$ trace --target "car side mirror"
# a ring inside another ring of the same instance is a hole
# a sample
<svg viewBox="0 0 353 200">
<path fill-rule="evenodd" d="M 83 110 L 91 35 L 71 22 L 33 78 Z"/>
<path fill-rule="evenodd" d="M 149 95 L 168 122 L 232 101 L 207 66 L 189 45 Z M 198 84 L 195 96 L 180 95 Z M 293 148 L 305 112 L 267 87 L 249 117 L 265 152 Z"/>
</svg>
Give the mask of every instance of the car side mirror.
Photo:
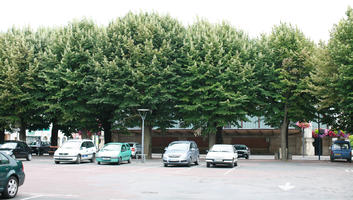
<svg viewBox="0 0 353 200">
<path fill-rule="evenodd" d="M 86 149 L 86 147 L 82 147 L 79 149 L 84 150 Z"/>
</svg>

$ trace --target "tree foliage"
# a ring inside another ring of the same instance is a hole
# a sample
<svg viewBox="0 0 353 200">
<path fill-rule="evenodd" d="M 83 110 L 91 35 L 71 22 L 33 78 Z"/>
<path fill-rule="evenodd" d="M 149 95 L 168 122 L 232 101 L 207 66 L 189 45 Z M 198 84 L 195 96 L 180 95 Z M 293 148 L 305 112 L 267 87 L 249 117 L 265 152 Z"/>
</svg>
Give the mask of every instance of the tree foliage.
<svg viewBox="0 0 353 200">
<path fill-rule="evenodd" d="M 253 99 L 251 94 L 253 79 L 253 68 L 249 63 L 248 51 L 250 48 L 250 40 L 244 32 L 236 30 L 228 24 L 214 25 L 204 21 L 200 21 L 189 27 L 187 36 L 185 40 L 184 49 L 186 57 L 185 68 L 180 76 L 179 98 L 178 107 L 181 113 L 182 119 L 186 124 L 190 124 L 195 128 L 202 128 L 203 132 L 208 133 L 212 133 L 226 125 L 233 124 L 238 125 L 239 120 L 246 120 L 247 111 L 249 107 L 253 107 Z M 220 138 L 217 142 L 223 142 Z"/>
<path fill-rule="evenodd" d="M 336 99 L 336 103 L 332 104 L 332 108 L 335 112 L 334 114 L 336 118 L 334 125 L 338 128 L 352 132 L 353 130 L 353 64 L 353 9 L 349 7 L 346 13 L 346 18 L 341 20 L 334 28 L 331 33 L 331 36 L 328 45 L 328 51 L 334 65 L 337 69 L 337 82 L 333 82 L 336 89 L 333 94 Z"/>
</svg>

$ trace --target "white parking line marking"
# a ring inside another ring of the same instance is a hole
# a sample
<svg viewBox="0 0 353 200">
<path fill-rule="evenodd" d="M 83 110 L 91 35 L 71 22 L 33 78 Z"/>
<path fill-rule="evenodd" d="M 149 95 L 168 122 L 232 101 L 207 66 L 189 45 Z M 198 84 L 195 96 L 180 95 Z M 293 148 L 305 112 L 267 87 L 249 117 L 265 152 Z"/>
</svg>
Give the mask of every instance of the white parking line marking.
<svg viewBox="0 0 353 200">
<path fill-rule="evenodd" d="M 21 199 L 22 200 L 27 200 L 37 198 L 45 196 L 43 195 L 36 195 L 34 196 Z"/>
<path fill-rule="evenodd" d="M 235 170 L 237 168 L 233 168 L 231 169 L 230 169 L 223 174 L 224 175 L 226 175 Z"/>
</svg>

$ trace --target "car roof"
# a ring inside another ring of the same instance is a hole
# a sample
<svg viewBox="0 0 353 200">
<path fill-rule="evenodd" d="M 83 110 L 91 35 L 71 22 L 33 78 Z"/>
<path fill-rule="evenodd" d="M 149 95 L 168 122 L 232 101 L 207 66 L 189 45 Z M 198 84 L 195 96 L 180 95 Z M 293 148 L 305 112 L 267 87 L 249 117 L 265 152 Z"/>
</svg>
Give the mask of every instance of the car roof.
<svg viewBox="0 0 353 200">
<path fill-rule="evenodd" d="M 127 143 L 115 142 L 111 142 L 104 145 L 110 145 L 110 144 L 114 145 L 119 144 L 129 144 Z"/>
<path fill-rule="evenodd" d="M 4 143 L 24 143 L 26 142 L 15 140 L 8 140 L 4 141 Z"/>
<path fill-rule="evenodd" d="M 242 144 L 234 144 L 234 146 L 246 146 L 248 145 Z"/>
<path fill-rule="evenodd" d="M 333 142 L 336 143 L 348 143 L 349 144 L 351 142 L 347 141 L 341 140 L 337 140 Z"/>
<path fill-rule="evenodd" d="M 172 143 L 191 143 L 195 141 L 172 141 L 174 142 L 169 142 Z"/>
</svg>

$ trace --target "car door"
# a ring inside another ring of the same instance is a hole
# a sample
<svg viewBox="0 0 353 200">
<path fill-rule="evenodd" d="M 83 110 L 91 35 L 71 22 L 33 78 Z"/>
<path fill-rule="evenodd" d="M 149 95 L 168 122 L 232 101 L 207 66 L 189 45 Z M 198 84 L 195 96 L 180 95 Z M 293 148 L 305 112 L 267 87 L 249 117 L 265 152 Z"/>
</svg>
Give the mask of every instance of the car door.
<svg viewBox="0 0 353 200">
<path fill-rule="evenodd" d="M 97 153 L 95 151 L 95 147 L 93 143 L 94 142 L 89 141 L 88 143 L 87 141 L 88 152 L 89 156 L 88 156 L 91 160 L 93 158 L 93 154 Z"/>
<path fill-rule="evenodd" d="M 85 159 L 84 160 L 88 159 L 88 153 L 87 142 L 82 142 L 80 149 L 81 159 Z"/>
<path fill-rule="evenodd" d="M 121 156 L 123 161 L 127 160 L 126 159 L 127 149 L 125 144 L 123 144 L 121 148 Z"/>
<path fill-rule="evenodd" d="M 199 155 L 199 151 L 198 147 L 196 143 L 194 143 L 195 149 L 195 161 L 198 159 Z"/>
<path fill-rule="evenodd" d="M 8 158 L 1 153 L 0 154 L 0 187 L 3 188 L 5 187 L 7 180 L 7 174 L 9 173 L 10 169 L 9 162 Z"/>
</svg>

